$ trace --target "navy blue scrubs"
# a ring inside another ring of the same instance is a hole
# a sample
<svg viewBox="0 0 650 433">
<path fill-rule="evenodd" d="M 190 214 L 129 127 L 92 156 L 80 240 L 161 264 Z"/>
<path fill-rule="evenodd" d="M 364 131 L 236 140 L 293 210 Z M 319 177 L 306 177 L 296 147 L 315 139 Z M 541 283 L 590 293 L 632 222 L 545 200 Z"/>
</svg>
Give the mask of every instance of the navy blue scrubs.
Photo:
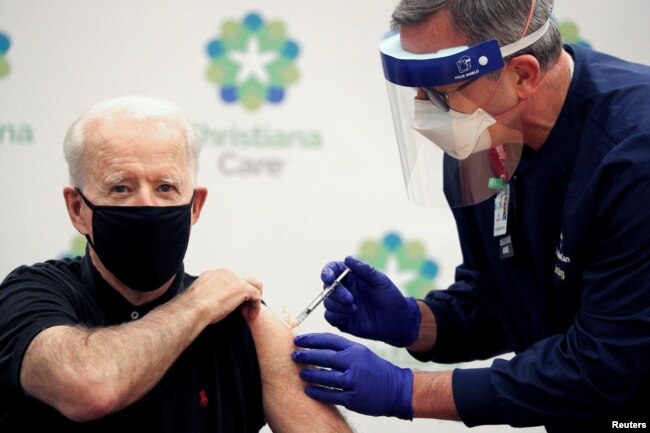
<svg viewBox="0 0 650 433">
<path fill-rule="evenodd" d="M 567 100 L 547 141 L 537 152 L 527 147 L 510 183 L 508 228 L 513 256 L 504 256 L 499 245 L 504 236 L 493 236 L 494 198 L 471 207 L 453 209 L 464 261 L 457 269 L 454 283 L 446 290 L 430 292 L 426 300 L 438 322 L 437 345 L 431 353 L 413 356 L 438 362 L 460 362 L 514 352 L 512 360 L 496 359 L 489 368 L 455 369 L 453 376 L 453 392 L 459 413 L 466 425 L 509 424 L 516 426 L 546 425 L 548 432 L 609 431 L 613 421 L 641 420 L 650 414 L 647 397 L 650 392 L 650 67 L 631 63 L 582 47 L 567 45 L 566 49 L 575 60 L 575 68 Z"/>
</svg>

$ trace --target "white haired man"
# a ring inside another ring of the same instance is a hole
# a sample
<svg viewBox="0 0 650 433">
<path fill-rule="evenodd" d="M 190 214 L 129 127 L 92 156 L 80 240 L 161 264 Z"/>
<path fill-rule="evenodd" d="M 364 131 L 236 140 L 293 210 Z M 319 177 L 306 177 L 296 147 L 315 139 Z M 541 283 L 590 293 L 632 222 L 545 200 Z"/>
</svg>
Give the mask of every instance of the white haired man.
<svg viewBox="0 0 650 433">
<path fill-rule="evenodd" d="M 209 269 L 197 277 L 185 273 L 183 262 L 192 226 L 198 221 L 207 196 L 207 188 L 196 185 L 200 144 L 186 116 L 173 103 L 145 97 L 121 97 L 99 103 L 88 110 L 69 128 L 64 145 L 72 185 L 64 188 L 65 203 L 73 226 L 88 239 L 87 253 L 83 257 L 49 261 L 16 269 L 0 285 L 0 430 L 5 433 L 47 431 L 86 432 L 123 432 L 141 428 L 154 432 L 257 432 L 268 422 L 273 431 L 350 431 L 335 407 L 311 400 L 303 393 L 296 366 L 290 361 L 291 333 L 262 303 L 262 282 L 226 269 Z"/>
</svg>

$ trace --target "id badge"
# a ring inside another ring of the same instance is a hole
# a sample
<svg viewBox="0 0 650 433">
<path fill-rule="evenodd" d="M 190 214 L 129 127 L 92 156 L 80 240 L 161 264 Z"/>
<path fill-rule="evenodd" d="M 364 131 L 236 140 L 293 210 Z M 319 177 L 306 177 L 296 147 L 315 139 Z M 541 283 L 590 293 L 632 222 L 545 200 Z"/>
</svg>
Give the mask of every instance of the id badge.
<svg viewBox="0 0 650 433">
<path fill-rule="evenodd" d="M 510 185 L 506 184 L 504 188 L 497 193 L 495 197 L 494 214 L 494 228 L 493 235 L 496 237 L 501 236 L 507 233 L 507 225 L 510 189 Z"/>
</svg>

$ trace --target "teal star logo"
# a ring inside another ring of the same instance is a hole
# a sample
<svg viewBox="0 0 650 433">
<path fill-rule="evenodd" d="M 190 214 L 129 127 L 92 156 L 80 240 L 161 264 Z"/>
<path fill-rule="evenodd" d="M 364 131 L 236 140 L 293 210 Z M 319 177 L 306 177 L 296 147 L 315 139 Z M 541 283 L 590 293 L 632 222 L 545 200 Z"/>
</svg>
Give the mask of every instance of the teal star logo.
<svg viewBox="0 0 650 433">
<path fill-rule="evenodd" d="M 253 111 L 259 109 L 263 103 L 279 104 L 286 98 L 286 88 L 298 81 L 299 73 L 295 63 L 300 51 L 297 43 L 287 37 L 285 26 L 281 21 L 265 22 L 258 13 L 248 13 L 241 22 L 230 20 L 223 23 L 220 35 L 207 43 L 206 51 L 210 61 L 206 73 L 207 81 L 217 84 L 220 98 L 227 103 L 241 103 L 246 110 Z"/>
<path fill-rule="evenodd" d="M 438 274 L 439 266 L 435 261 L 427 256 L 426 249 L 422 242 L 416 240 L 406 241 L 397 233 L 390 232 L 380 240 L 367 240 L 362 242 L 358 255 L 360 259 L 368 263 L 387 274 L 395 284 L 409 295 L 418 298 L 424 298 L 429 291 L 436 289 L 435 280 Z"/>
<path fill-rule="evenodd" d="M 5 56 L 10 48 L 11 44 L 9 37 L 0 31 L 0 80 L 8 75 L 9 75 L 10 70 L 10 66 Z"/>
</svg>

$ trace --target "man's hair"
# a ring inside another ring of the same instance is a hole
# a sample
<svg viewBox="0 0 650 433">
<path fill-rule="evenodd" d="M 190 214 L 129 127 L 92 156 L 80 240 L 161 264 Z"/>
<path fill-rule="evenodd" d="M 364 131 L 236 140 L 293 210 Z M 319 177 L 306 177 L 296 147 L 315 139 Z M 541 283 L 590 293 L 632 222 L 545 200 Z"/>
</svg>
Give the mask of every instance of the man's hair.
<svg viewBox="0 0 650 433">
<path fill-rule="evenodd" d="M 154 120 L 159 122 L 161 128 L 170 128 L 177 129 L 182 135 L 186 144 L 188 167 L 192 181 L 196 186 L 199 164 L 199 156 L 201 148 L 200 140 L 190 121 L 180 108 L 170 102 L 153 98 L 138 96 L 123 96 L 101 102 L 87 109 L 68 129 L 63 143 L 64 153 L 68 166 L 71 184 L 82 189 L 85 179 L 85 152 L 89 136 L 90 128 L 99 123 L 110 122 L 117 118 L 132 120 Z"/>
<path fill-rule="evenodd" d="M 391 26 L 394 30 L 421 23 L 444 8 L 448 9 L 452 26 L 466 39 L 468 45 L 472 46 L 491 39 L 496 39 L 501 46 L 512 43 L 537 30 L 551 17 L 554 0 L 535 0 L 534 9 L 526 35 L 522 34 L 528 20 L 532 3 L 531 0 L 401 0 L 392 15 Z M 537 59 L 542 70 L 547 70 L 556 62 L 562 50 L 562 40 L 557 27 L 552 21 L 548 30 L 541 39 L 511 56 L 530 54 Z"/>
</svg>

